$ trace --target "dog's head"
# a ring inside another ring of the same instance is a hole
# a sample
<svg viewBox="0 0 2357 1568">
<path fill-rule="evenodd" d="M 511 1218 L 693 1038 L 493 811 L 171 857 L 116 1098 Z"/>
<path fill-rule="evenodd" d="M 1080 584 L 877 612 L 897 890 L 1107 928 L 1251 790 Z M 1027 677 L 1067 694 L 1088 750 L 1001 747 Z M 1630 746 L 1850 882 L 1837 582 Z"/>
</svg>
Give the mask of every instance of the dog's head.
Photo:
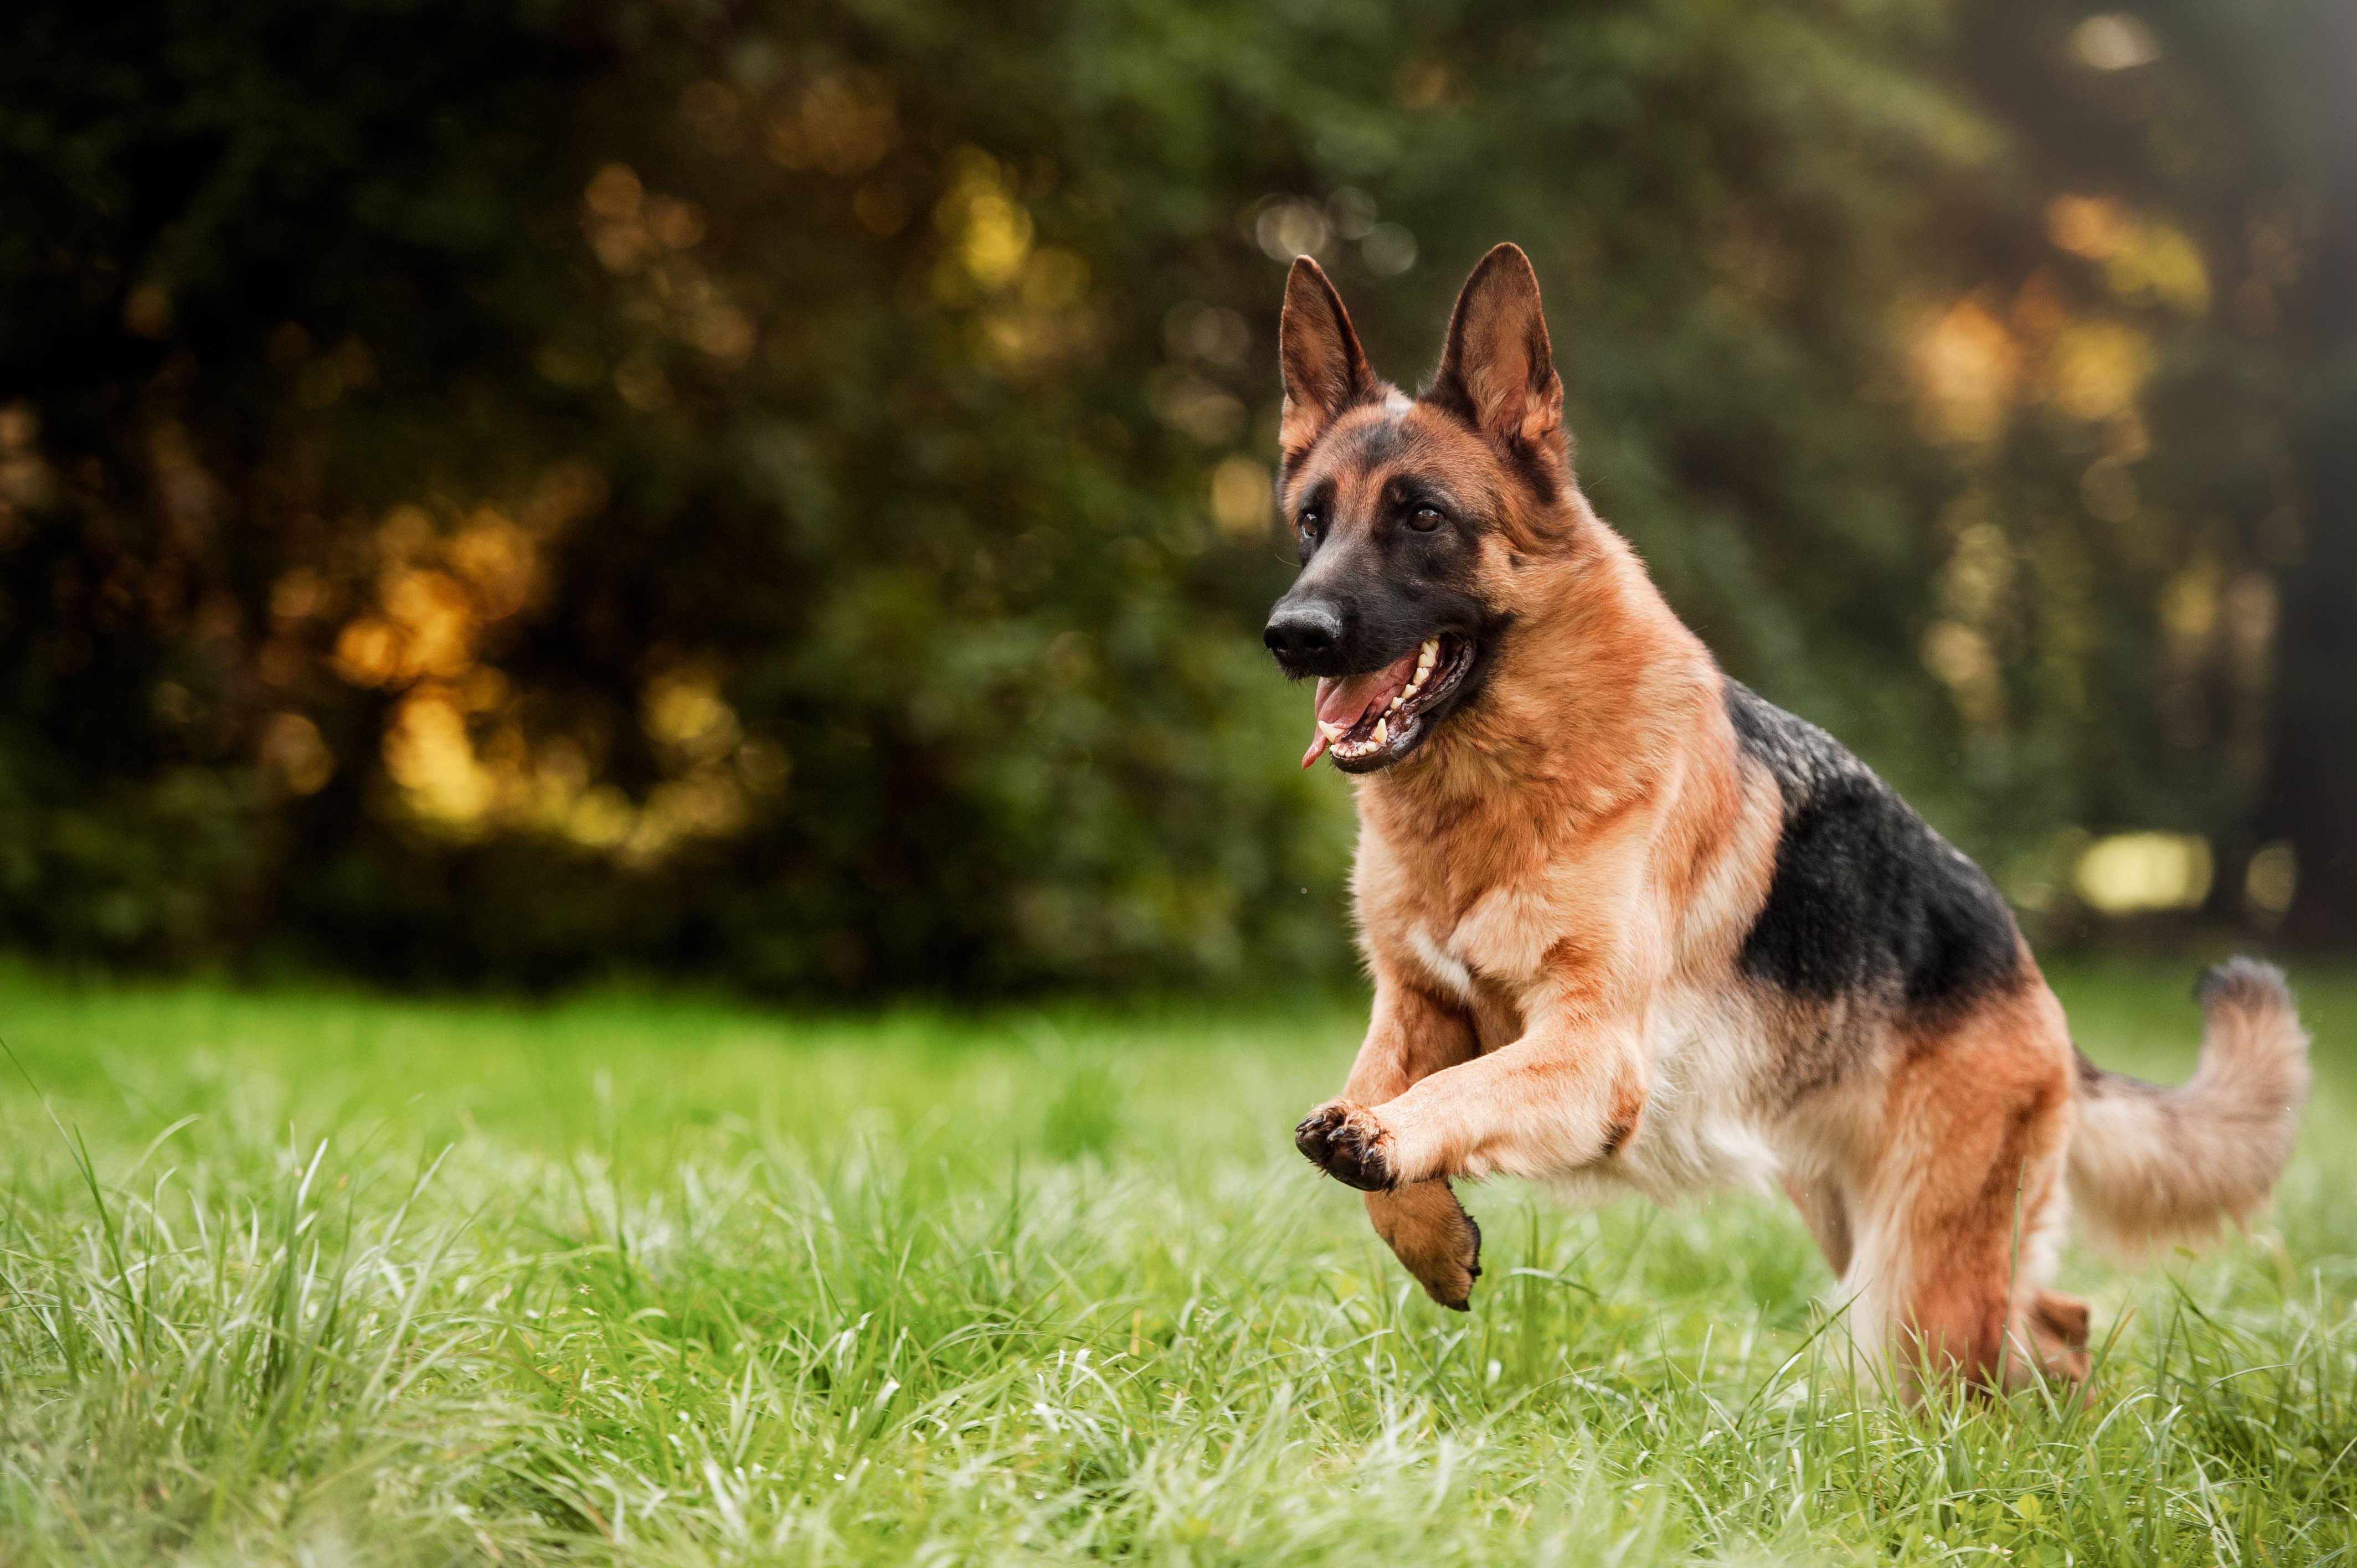
<svg viewBox="0 0 2357 1568">
<path fill-rule="evenodd" d="M 1534 275 L 1524 253 L 1510 243 L 1492 250 L 1474 270 L 1457 300 L 1437 375 L 1414 401 L 1372 374 L 1340 297 L 1313 260 L 1297 259 L 1289 275 L 1279 336 L 1284 392 L 1279 502 L 1295 538 L 1303 570 L 1268 618 L 1264 639 L 1287 675 L 1318 677 L 1315 733 L 1304 767 L 1329 749 L 1338 768 L 1361 774 L 1398 765 L 1474 703 L 1516 609 L 1522 575 L 1563 544 L 1576 513 L 1561 397 Z"/>
</svg>

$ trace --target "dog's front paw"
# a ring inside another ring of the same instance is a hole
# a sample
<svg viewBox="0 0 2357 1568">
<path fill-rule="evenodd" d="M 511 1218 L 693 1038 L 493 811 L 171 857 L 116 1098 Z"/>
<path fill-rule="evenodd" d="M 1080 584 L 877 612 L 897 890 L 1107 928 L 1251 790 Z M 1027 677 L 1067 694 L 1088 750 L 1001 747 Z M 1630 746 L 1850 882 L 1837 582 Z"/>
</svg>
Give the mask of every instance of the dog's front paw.
<svg viewBox="0 0 2357 1568">
<path fill-rule="evenodd" d="M 1389 1137 L 1370 1111 L 1339 1099 L 1316 1109 L 1296 1127 L 1296 1145 L 1308 1159 L 1343 1183 L 1363 1191 L 1384 1191 L 1394 1187 L 1395 1178 L 1389 1156 Z"/>
</svg>

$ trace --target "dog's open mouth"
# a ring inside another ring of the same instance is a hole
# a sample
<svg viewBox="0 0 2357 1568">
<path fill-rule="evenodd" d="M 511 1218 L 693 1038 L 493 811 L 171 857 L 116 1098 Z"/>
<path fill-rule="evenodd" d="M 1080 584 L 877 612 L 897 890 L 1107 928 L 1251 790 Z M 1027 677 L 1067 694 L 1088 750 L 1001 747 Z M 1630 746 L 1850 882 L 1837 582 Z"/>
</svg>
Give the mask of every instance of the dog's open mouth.
<svg viewBox="0 0 2357 1568">
<path fill-rule="evenodd" d="M 1329 750 L 1338 768 L 1350 772 L 1372 771 L 1404 758 L 1424 737 L 1436 707 L 1456 689 L 1471 662 L 1471 643 L 1462 637 L 1445 633 L 1431 637 L 1390 664 L 1371 672 L 1318 680 L 1315 704 L 1315 735 L 1300 764 L 1306 769 Z"/>
</svg>

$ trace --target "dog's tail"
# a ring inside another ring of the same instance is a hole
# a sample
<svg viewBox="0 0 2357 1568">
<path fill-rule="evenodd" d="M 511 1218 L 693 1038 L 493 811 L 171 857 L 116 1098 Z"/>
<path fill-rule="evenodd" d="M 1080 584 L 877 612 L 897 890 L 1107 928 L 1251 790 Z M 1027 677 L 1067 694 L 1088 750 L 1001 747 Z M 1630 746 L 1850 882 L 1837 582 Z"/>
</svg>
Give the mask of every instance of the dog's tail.
<svg viewBox="0 0 2357 1568">
<path fill-rule="evenodd" d="M 2125 1252 L 2138 1253 L 2157 1241 L 2207 1240 L 2227 1218 L 2239 1221 L 2266 1198 L 2288 1155 L 2300 1107 L 2309 1086 L 2309 1039 L 2282 972 L 2271 964 L 2238 957 L 2206 971 L 2195 991 L 2206 1020 L 2199 1067 L 2188 1083 L 2172 1089 L 2100 1070 L 2081 1055 L 2076 1124 L 2070 1147 L 2069 1183 L 2073 1209 L 2095 1239 Z"/>
</svg>

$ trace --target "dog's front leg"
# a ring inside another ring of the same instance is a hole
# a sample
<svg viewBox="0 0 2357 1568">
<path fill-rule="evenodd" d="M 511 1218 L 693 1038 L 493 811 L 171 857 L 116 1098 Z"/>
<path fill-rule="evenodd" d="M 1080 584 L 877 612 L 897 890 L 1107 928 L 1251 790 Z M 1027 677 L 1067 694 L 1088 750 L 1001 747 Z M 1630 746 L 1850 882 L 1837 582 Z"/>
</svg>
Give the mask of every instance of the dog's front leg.
<svg viewBox="0 0 2357 1568">
<path fill-rule="evenodd" d="M 1635 1029 L 1590 1017 L 1538 1022 L 1519 1039 L 1495 1052 L 1436 1071 L 1380 1106 L 1349 1097 L 1323 1105 L 1302 1123 L 1296 1141 L 1308 1157 L 1344 1181 L 1373 1192 L 1396 1191 L 1451 1176 L 1544 1177 L 1569 1171 L 1615 1155 L 1636 1133 L 1644 1104 L 1647 1078 Z"/>
<path fill-rule="evenodd" d="M 1362 1106 L 1386 1103 L 1429 1075 L 1474 1058 L 1480 1048 L 1472 1022 L 1464 1011 L 1379 968 L 1370 1026 L 1345 1085 L 1344 1100 Z M 1374 1230 L 1434 1300 L 1460 1311 L 1468 1309 L 1470 1290 L 1480 1273 L 1480 1231 L 1443 1177 L 1364 1192 L 1365 1207 Z"/>
</svg>

